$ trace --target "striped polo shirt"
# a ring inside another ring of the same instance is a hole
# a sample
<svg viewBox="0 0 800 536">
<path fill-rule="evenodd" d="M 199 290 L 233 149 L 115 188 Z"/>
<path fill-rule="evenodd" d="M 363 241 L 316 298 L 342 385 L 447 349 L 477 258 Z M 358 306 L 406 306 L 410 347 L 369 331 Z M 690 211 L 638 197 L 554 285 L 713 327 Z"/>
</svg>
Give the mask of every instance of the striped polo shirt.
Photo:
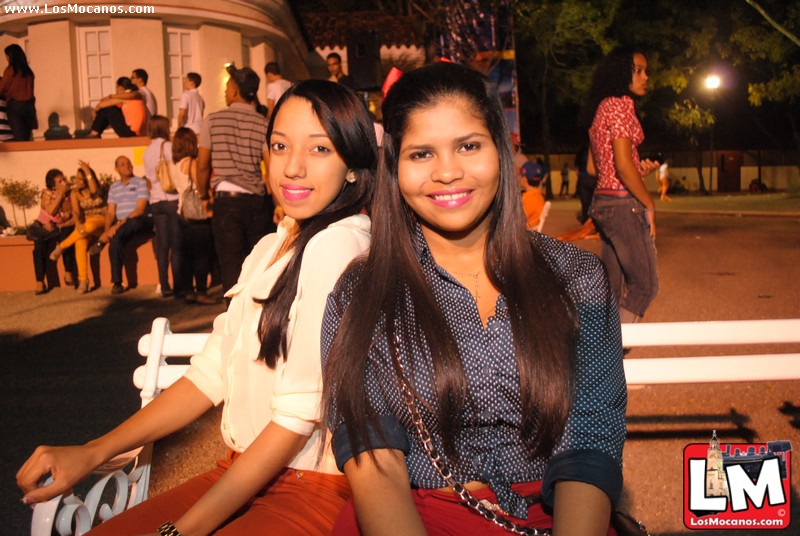
<svg viewBox="0 0 800 536">
<path fill-rule="evenodd" d="M 252 105 L 236 102 L 226 109 L 210 114 L 203 122 L 198 146 L 210 149 L 213 172 L 211 186 L 215 188 L 224 180 L 257 195 L 265 195 L 266 191 L 261 172 L 261 163 L 263 151 L 266 147 L 266 136 L 267 124 L 265 118 L 258 114 Z"/>
<path fill-rule="evenodd" d="M 133 176 L 126 184 L 121 181 L 114 182 L 110 187 L 107 202 L 116 206 L 115 217 L 119 220 L 126 218 L 136 208 L 138 201 L 142 199 L 149 200 L 150 196 L 146 181 L 139 177 Z"/>
</svg>

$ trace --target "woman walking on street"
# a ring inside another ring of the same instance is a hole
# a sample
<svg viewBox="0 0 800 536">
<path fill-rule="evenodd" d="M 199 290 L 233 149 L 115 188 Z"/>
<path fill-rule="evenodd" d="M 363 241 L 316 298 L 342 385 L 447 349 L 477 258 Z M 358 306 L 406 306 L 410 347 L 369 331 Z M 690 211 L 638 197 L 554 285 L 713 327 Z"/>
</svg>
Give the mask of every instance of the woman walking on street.
<svg viewBox="0 0 800 536">
<path fill-rule="evenodd" d="M 636 115 L 634 98 L 646 95 L 648 78 L 646 57 L 634 48 L 621 47 L 611 51 L 596 69 L 589 98 L 582 112 L 582 124 L 588 128 L 592 156 L 598 179 L 589 214 L 602 239 L 601 257 L 606 267 L 612 288 L 618 299 L 621 322 L 635 322 L 642 318 L 658 291 L 658 280 L 655 241 L 656 234 L 654 202 L 642 178 L 658 168 L 659 162 L 639 158 L 638 146 L 644 141 L 644 132 Z"/>
</svg>

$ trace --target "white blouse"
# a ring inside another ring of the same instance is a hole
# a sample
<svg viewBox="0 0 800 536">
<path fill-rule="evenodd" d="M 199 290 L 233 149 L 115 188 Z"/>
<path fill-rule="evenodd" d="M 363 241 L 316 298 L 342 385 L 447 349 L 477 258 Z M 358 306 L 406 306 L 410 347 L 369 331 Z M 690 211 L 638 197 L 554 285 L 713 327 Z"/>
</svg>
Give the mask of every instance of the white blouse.
<svg viewBox="0 0 800 536">
<path fill-rule="evenodd" d="M 334 223 L 311 239 L 304 252 L 295 300 L 290 310 L 287 337 L 287 359 L 279 359 L 274 371 L 257 359 L 260 348 L 258 329 L 262 308 L 253 298 L 265 299 L 291 258 L 291 251 L 270 264 L 287 235 L 287 225 L 293 225 L 291 218 L 286 218 L 275 233 L 268 235 L 259 242 L 245 261 L 238 282 L 225 295 L 232 299 L 228 311 L 215 318 L 212 334 L 202 352 L 191 359 L 191 366 L 185 376 L 216 404 L 224 402 L 221 431 L 226 444 L 235 451 L 243 452 L 270 421 L 297 433 L 311 435 L 305 447 L 287 466 L 294 468 L 339 474 L 328 445 L 320 464 L 316 465 L 320 436 L 320 406 L 322 387 L 320 345 L 321 324 L 328 296 L 341 274 L 351 261 L 367 251 L 370 239 L 370 221 L 366 215 L 355 215 Z"/>
</svg>

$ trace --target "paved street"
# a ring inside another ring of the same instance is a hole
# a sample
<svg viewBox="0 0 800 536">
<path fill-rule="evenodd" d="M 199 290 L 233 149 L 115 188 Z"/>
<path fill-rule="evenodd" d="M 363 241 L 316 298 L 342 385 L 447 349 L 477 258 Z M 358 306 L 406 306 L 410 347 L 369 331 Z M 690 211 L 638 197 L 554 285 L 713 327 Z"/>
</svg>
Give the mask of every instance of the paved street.
<svg viewBox="0 0 800 536">
<path fill-rule="evenodd" d="M 138 396 L 130 382 L 130 373 L 142 360 L 136 355 L 136 342 L 155 316 L 169 316 L 175 331 L 207 331 L 221 307 L 189 306 L 155 297 L 153 287 L 145 287 L 113 299 L 106 288 L 82 297 L 62 288 L 35 298 L 33 292 L 0 294 L 0 309 L 3 313 L 0 335 L 0 396 L 4 434 L 0 440 L 0 517 L 3 534 L 21 535 L 27 532 L 30 517 L 13 482 L 14 472 L 38 443 L 60 444 L 87 441 L 138 408 Z M 734 200 L 718 197 L 679 199 L 659 213 L 657 227 L 661 291 L 644 321 L 711 320 L 800 317 L 800 198 L 743 196 Z M 712 428 L 717 430 L 722 443 L 792 439 L 796 454 L 800 453 L 800 382 L 646 387 L 629 392 L 629 437 L 625 451 L 625 509 L 644 520 L 653 535 L 688 534 L 681 521 L 682 486 L 681 455 L 687 442 L 708 442 Z M 160 463 L 154 468 L 153 487 L 160 491 L 183 476 L 210 465 L 221 450 L 215 414 L 183 434 L 158 443 L 156 455 Z M 554 236 L 576 226 L 577 202 L 557 200 L 543 230 Z M 800 523 L 800 462 L 793 460 L 793 530 L 757 534 L 797 534 Z M 580 241 L 576 245 L 597 252 L 598 241 Z M 627 358 L 654 355 L 657 350 L 634 350 Z M 731 213 L 761 213 L 766 215 L 714 215 L 711 211 Z M 714 531 L 718 534 L 749 535 L 757 532 Z"/>
</svg>

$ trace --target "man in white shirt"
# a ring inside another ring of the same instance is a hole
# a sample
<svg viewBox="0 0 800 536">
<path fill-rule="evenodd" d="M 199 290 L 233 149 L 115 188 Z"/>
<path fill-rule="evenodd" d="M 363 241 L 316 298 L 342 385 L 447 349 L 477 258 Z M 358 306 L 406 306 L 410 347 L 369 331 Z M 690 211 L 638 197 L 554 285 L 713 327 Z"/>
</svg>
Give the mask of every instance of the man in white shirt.
<svg viewBox="0 0 800 536">
<path fill-rule="evenodd" d="M 144 69 L 133 69 L 130 79 L 138 88 L 138 90 L 145 102 L 147 110 L 147 121 L 152 116 L 158 114 L 156 100 L 152 92 L 147 88 L 148 74 Z"/>
<path fill-rule="evenodd" d="M 198 73 L 190 72 L 184 77 L 183 82 L 184 91 L 181 97 L 177 122 L 179 127 L 185 126 L 193 130 L 196 134 L 200 134 L 204 109 L 204 101 L 197 88 L 201 85 L 202 78 Z"/>
<path fill-rule="evenodd" d="M 278 63 L 274 62 L 269 62 L 265 67 L 265 72 L 267 83 L 267 101 L 268 113 L 267 118 L 271 117 L 275 105 L 285 91 L 291 87 L 292 83 L 282 77 Z"/>
</svg>

